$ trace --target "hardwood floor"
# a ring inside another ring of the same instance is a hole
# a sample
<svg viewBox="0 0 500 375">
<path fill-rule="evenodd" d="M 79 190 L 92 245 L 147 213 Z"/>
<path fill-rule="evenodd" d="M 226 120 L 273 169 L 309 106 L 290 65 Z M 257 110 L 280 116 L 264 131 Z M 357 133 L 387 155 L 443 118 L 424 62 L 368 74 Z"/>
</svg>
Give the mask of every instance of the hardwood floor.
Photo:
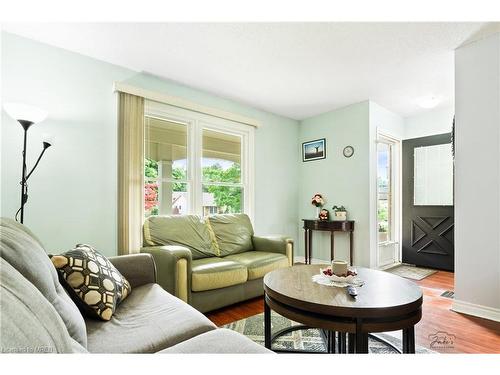
<svg viewBox="0 0 500 375">
<path fill-rule="evenodd" d="M 440 295 L 446 290 L 454 291 L 454 273 L 439 271 L 438 272 L 420 281 L 415 281 L 422 287 L 424 298 L 422 319 L 416 326 L 416 344 L 442 353 L 500 353 L 500 323 L 488 320 L 454 312 L 450 310 L 453 300 Z M 216 325 L 221 326 L 263 312 L 263 301 L 261 297 L 206 314 Z M 449 348 L 431 347 L 431 336 L 442 330 L 449 335 L 455 335 L 453 345 Z"/>
</svg>

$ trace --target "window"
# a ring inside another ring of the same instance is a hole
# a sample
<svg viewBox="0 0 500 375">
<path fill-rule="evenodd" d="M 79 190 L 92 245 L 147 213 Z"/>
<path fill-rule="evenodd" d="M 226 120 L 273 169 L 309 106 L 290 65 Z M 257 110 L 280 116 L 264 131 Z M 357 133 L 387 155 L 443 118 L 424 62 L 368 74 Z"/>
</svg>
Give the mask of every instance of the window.
<svg viewBox="0 0 500 375">
<path fill-rule="evenodd" d="M 150 102 L 145 105 L 145 176 L 144 211 L 146 216 L 172 214 L 193 214 L 208 215 L 218 213 L 235 213 L 244 212 L 252 216 L 253 177 L 253 127 L 174 107 L 157 103 Z"/>
<path fill-rule="evenodd" d="M 392 169 L 393 145 L 389 143 L 379 142 L 377 145 L 377 214 L 378 236 L 378 242 L 380 243 L 394 241 L 393 230 L 393 173 Z"/>
<path fill-rule="evenodd" d="M 188 192 L 189 182 L 187 176 L 187 124 L 162 119 L 149 116 L 145 116 L 145 174 L 144 178 L 145 184 L 145 215 L 188 214 Z"/>
<path fill-rule="evenodd" d="M 241 137 L 236 135 L 228 134 L 203 128 L 202 150 L 203 212 L 218 213 L 239 213 L 244 211 L 243 203 L 243 199 L 244 186 L 241 181 Z"/>
<path fill-rule="evenodd" d="M 425 206 L 438 205 L 442 206 L 449 205 L 453 205 L 453 163 L 451 143 L 419 147 L 414 148 L 414 206 Z"/>
</svg>

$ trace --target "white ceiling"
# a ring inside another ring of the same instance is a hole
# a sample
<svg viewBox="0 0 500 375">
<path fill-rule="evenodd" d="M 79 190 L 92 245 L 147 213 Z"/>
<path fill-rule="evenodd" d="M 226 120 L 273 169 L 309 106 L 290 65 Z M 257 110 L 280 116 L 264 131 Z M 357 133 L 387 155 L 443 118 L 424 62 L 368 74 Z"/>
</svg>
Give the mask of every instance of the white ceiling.
<svg viewBox="0 0 500 375">
<path fill-rule="evenodd" d="M 232 24 L 212 23 L 154 23 L 40 24 L 3 24 L 4 30 L 138 71 L 144 71 L 290 118 L 302 119 L 354 103 L 369 99 L 405 117 L 424 112 L 416 103 L 419 98 L 431 95 L 441 99 L 440 107 L 453 104 L 454 80 L 454 49 L 487 25 L 483 23 L 236 23 Z"/>
</svg>

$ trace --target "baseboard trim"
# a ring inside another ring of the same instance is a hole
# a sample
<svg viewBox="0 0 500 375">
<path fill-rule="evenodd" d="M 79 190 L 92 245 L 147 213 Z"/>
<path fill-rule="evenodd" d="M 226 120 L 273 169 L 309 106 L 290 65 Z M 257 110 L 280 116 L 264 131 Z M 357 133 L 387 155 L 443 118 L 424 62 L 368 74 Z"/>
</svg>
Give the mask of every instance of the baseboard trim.
<svg viewBox="0 0 500 375">
<path fill-rule="evenodd" d="M 464 301 L 454 299 L 451 310 L 456 312 L 474 316 L 500 322 L 500 309 L 490 307 L 482 305 L 475 304 Z"/>
<path fill-rule="evenodd" d="M 328 260 L 324 260 L 315 258 L 311 258 L 311 264 L 327 264 L 331 262 Z M 304 263 L 304 256 L 294 256 L 294 263 Z"/>
</svg>

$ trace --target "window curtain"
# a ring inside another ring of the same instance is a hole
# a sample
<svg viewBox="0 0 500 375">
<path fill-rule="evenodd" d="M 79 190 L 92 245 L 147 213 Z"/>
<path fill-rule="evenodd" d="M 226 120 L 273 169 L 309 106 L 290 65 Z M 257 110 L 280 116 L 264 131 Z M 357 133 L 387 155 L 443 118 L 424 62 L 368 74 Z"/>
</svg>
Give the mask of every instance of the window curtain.
<svg viewBox="0 0 500 375">
<path fill-rule="evenodd" d="M 128 254 L 139 253 L 142 243 L 144 170 L 144 98 L 126 93 L 119 92 L 119 101 L 118 118 L 119 122 L 118 167 L 118 254 L 123 255 Z"/>
</svg>

